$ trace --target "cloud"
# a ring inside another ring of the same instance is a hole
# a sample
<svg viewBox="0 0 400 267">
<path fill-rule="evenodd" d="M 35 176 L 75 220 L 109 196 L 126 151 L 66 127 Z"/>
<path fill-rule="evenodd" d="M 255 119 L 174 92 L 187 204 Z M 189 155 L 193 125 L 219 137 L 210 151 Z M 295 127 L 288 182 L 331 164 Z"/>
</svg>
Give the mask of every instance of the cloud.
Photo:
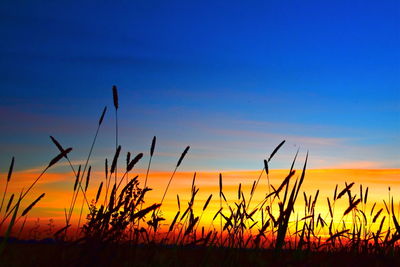
<svg viewBox="0 0 400 267">
<path fill-rule="evenodd" d="M 215 131 L 216 133 L 228 136 L 234 136 L 240 138 L 251 140 L 258 139 L 267 139 L 271 140 L 272 139 L 277 140 L 285 139 L 292 143 L 305 146 L 332 146 L 341 144 L 346 140 L 343 138 L 333 138 L 317 137 L 296 135 L 267 133 L 259 131 L 243 130 L 232 130 L 216 129 Z"/>
<path fill-rule="evenodd" d="M 347 161 L 345 162 L 340 162 L 325 166 L 327 167 L 325 168 L 342 169 L 378 169 L 385 168 L 388 164 L 388 162 L 370 161 Z"/>
</svg>

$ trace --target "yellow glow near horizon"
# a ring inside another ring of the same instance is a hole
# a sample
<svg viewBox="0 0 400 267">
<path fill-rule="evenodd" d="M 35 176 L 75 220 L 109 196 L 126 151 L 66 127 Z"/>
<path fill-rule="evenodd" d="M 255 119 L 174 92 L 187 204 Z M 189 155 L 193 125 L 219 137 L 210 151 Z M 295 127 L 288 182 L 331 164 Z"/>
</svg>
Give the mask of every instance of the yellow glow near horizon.
<svg viewBox="0 0 400 267">
<path fill-rule="evenodd" d="M 360 196 L 360 184 L 363 184 L 363 194 L 365 194 L 365 188 L 369 187 L 368 202 L 364 210 L 368 217 L 373 203 L 377 202 L 374 213 L 384 206 L 383 199 L 388 203 L 389 197 L 388 186 L 392 187 L 390 193 L 394 198 L 395 210 L 399 213 L 398 196 L 400 192 L 400 169 L 312 169 L 306 171 L 306 176 L 297 200 L 295 211 L 290 220 L 301 219 L 304 215 L 304 202 L 303 191 L 314 198 L 316 191 L 320 190 L 316 208 L 317 214 L 321 213 L 321 217 L 326 218 L 329 212 L 327 202 L 327 196 L 332 200 L 335 187 L 338 183 L 338 193 L 345 187 L 345 183 L 356 183 L 352 188 L 352 195 Z M 74 183 L 73 173 L 47 173 L 30 193 L 26 200 L 22 204 L 24 208 L 43 192 L 47 194 L 30 212 L 28 221 L 33 221 L 40 217 L 44 231 L 49 218 L 53 218 L 56 227 L 65 225 L 64 207 L 68 209 L 72 196 L 72 190 Z M 195 198 L 194 209 L 196 216 L 201 216 L 203 205 L 211 193 L 213 198 L 201 219 L 201 224 L 207 230 L 211 225 L 212 218 L 219 209 L 219 173 L 213 172 L 197 172 L 195 184 L 199 191 Z M 165 224 L 169 224 L 178 210 L 177 195 L 179 195 L 182 214 L 185 210 L 190 199 L 193 173 L 183 172 L 177 172 L 172 182 L 162 207 L 162 214 L 166 219 Z M 223 180 L 223 191 L 231 206 L 238 199 L 237 192 L 239 183 L 242 183 L 242 190 L 247 201 L 248 201 L 253 182 L 260 176 L 260 170 L 256 171 L 236 171 L 222 172 Z M 145 206 L 160 202 L 171 173 L 151 171 L 148 178 L 148 186 L 153 189 L 145 197 Z M 39 175 L 35 170 L 26 172 L 15 172 L 9 186 L 6 203 L 11 193 L 19 194 L 20 190 L 27 187 Z M 268 191 L 266 174 L 263 172 L 260 181 L 251 203 L 249 210 L 253 210 L 266 195 Z M 104 174 L 100 172 L 92 172 L 88 195 L 90 199 L 95 198 L 98 186 L 104 179 Z M 269 175 L 270 183 L 276 188 L 280 185 L 288 173 L 288 170 L 271 170 Z M 349 203 L 346 195 L 335 204 L 335 219 L 340 220 Z M 83 201 L 81 196 L 77 202 L 72 221 L 76 226 Z M 145 173 L 139 173 L 139 183 L 144 184 Z M 292 186 L 295 179 L 302 173 L 299 169 L 291 181 Z M 219 218 L 213 223 L 219 231 Z M 85 204 L 81 224 L 87 213 Z M 223 204 L 225 213 L 229 211 L 224 203 Z M 351 224 L 351 216 L 345 220 Z M 0 189 L 3 193 L 4 184 L 2 184 Z M 363 210 L 364 206 L 360 204 L 359 208 Z M 129 177 L 137 174 L 131 173 Z M 272 214 L 277 214 L 277 209 Z"/>
</svg>

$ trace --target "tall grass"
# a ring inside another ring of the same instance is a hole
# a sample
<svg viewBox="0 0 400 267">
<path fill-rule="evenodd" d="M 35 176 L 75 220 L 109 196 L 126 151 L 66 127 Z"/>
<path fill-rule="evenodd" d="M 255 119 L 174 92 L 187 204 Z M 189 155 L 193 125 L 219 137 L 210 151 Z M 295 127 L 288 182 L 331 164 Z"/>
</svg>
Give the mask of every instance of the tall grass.
<svg viewBox="0 0 400 267">
<path fill-rule="evenodd" d="M 319 192 L 303 192 L 302 187 L 307 175 L 308 151 L 299 176 L 294 168 L 299 151 L 296 152 L 288 173 L 278 184 L 272 184 L 269 177 L 273 158 L 286 141 L 279 143 L 268 157 L 262 161 L 264 166 L 248 193 L 243 189 L 244 185 L 238 182 L 237 199 L 227 199 L 223 189 L 223 173 L 219 173 L 219 195 L 214 201 L 211 193 L 202 204 L 199 212 L 194 208 L 199 190 L 196 185 L 196 173 L 193 177 L 187 208 L 181 208 L 181 201 L 177 194 L 178 209 L 165 227 L 159 223 L 166 221 L 161 211 L 164 201 L 178 169 L 189 151 L 190 146 L 186 147 L 180 156 L 168 181 L 159 202 L 146 204 L 146 194 L 151 190 L 148 186 L 148 177 L 155 152 L 156 137 L 154 136 L 150 147 L 144 181 L 136 174 L 130 175 L 138 163 L 145 155 L 141 152 L 131 159 L 131 154 L 127 152 L 125 172 L 117 172 L 122 148 L 118 141 L 118 112 L 119 107 L 117 87 L 112 86 L 115 111 L 116 146 L 111 165 L 105 160 L 104 177 L 97 186 L 94 195 L 88 195 L 88 187 L 95 184 L 90 182 L 91 171 L 90 160 L 107 108 L 101 114 L 94 137 L 83 168 L 72 165 L 68 155 L 72 148 L 65 149 L 55 138 L 50 138 L 60 152 L 26 190 L 22 191 L 15 204 L 13 204 L 14 193 L 10 196 L 3 215 L 1 215 L 4 201 L 9 194 L 7 190 L 11 177 L 14 164 L 14 157 L 10 166 L 0 206 L 0 227 L 8 221 L 8 226 L 3 235 L 8 238 L 19 218 L 25 217 L 44 196 L 44 192 L 20 213 L 22 202 L 26 196 L 48 169 L 63 158 L 67 160 L 75 176 L 71 183 L 72 195 L 66 215 L 66 223 L 54 234 L 54 238 L 82 244 L 111 244 L 148 245 L 153 244 L 166 245 L 242 248 L 261 248 L 278 250 L 319 251 L 339 252 L 350 251 L 358 253 L 387 254 L 399 253 L 400 232 L 399 219 L 395 213 L 393 196 L 389 187 L 387 200 L 383 200 L 384 207 L 378 209 L 379 204 L 368 205 L 369 188 L 361 187 L 357 190 L 354 183 L 345 184 L 334 189 L 333 197 L 327 197 L 321 205 L 328 208 L 326 214 L 317 212 Z M 80 192 L 82 197 L 76 234 L 67 235 L 67 229 L 71 227 L 71 218 Z M 212 201 L 219 202 L 218 211 L 213 210 L 213 218 L 208 226 L 201 224 L 203 216 Z M 263 176 L 265 171 L 267 190 L 263 199 L 251 205 Z M 347 208 L 338 214 L 337 206 L 339 202 L 347 202 Z M 304 205 L 300 207 L 298 197 L 304 198 Z M 81 217 L 87 214 L 83 222 Z M 0 249 L 6 245 L 3 241 Z"/>
</svg>

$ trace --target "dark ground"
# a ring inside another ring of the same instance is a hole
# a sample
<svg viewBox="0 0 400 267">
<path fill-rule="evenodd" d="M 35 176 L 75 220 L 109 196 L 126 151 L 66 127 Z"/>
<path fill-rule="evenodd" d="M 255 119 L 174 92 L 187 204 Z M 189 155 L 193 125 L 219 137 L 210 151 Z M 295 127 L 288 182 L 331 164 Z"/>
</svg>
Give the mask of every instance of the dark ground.
<svg viewBox="0 0 400 267">
<path fill-rule="evenodd" d="M 0 266 L 7 266 L 120 266 L 243 266 L 247 267 L 254 266 L 337 266 L 341 267 L 348 266 L 356 267 L 361 266 L 400 266 L 400 255 L 392 256 L 354 254 L 342 252 L 330 253 L 325 252 L 285 251 L 278 253 L 273 250 L 262 250 L 230 249 L 195 247 L 191 248 L 183 247 L 140 246 L 142 247 L 92 245 L 88 246 L 66 244 L 27 242 L 8 243 L 4 253 L 0 258 Z"/>
</svg>

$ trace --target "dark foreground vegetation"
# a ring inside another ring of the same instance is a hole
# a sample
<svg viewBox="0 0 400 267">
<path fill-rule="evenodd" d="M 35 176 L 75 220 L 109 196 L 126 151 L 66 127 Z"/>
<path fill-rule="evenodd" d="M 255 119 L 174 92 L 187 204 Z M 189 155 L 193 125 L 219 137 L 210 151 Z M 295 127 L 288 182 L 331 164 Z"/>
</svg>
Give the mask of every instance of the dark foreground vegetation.
<svg viewBox="0 0 400 267">
<path fill-rule="evenodd" d="M 146 203 L 147 180 L 156 147 L 156 136 L 151 141 L 146 176 L 140 178 L 134 174 L 134 167 L 144 157 L 143 152 L 133 156 L 127 151 L 124 165 L 119 167 L 122 149 L 118 142 L 118 92 L 114 85 L 113 92 L 116 128 L 115 152 L 111 161 L 105 160 L 104 177 L 96 187 L 98 192 L 92 196 L 87 193 L 91 178 L 90 158 L 107 109 L 101 114 L 89 153 L 84 166 L 73 166 L 68 156 L 73 148 L 65 148 L 54 137 L 50 137 L 59 152 L 30 186 L 16 195 L 6 192 L 15 166 L 13 157 L 8 173 L 0 206 L 0 232 L 3 237 L 0 242 L 0 262 L 6 266 L 41 265 L 141 266 L 180 265 L 195 266 L 199 265 L 212 266 L 245 264 L 250 265 L 310 265 L 318 264 L 326 266 L 347 265 L 370 265 L 374 266 L 399 264 L 400 227 L 395 212 L 393 196 L 389 193 L 387 201 L 383 200 L 384 208 L 376 203 L 368 204 L 368 188 L 357 187 L 352 183 L 336 186 L 332 196 L 323 201 L 329 211 L 326 215 L 318 213 L 315 208 L 318 201 L 319 191 L 309 193 L 300 191 L 306 176 L 308 153 L 299 174 L 294 168 L 298 154 L 296 153 L 287 174 L 279 185 L 271 185 L 269 178 L 269 166 L 273 158 L 286 141 L 281 142 L 264 161 L 259 177 L 255 180 L 249 193 L 245 193 L 238 182 L 237 199 L 228 200 L 224 193 L 223 175 L 219 176 L 219 196 L 209 195 L 199 211 L 193 208 L 199 190 L 196 186 L 196 174 L 192 177 L 191 196 L 187 205 L 182 204 L 177 194 L 178 210 L 173 218 L 163 218 L 162 205 L 175 175 L 190 148 L 186 147 L 175 165 L 163 194 L 158 203 Z M 24 199 L 46 172 L 61 160 L 67 160 L 75 176 L 72 188 L 71 201 L 65 204 L 65 225 L 55 231 L 47 242 L 14 240 L 24 229 L 29 212 L 46 194 L 40 194 L 33 203 L 24 204 Z M 204 212 L 212 200 L 219 201 L 219 207 L 208 226 L 201 223 Z M 264 200 L 254 203 L 253 197 L 263 176 L 268 188 Z M 73 227 L 71 218 L 75 209 L 81 210 L 78 225 Z M 347 209 L 339 212 L 335 207 L 339 201 L 347 202 Z M 304 207 L 294 209 L 298 198 L 304 198 Z M 167 227 L 162 223 L 167 219 L 169 223 Z"/>
<path fill-rule="evenodd" d="M 304 250 L 300 251 L 292 250 L 283 250 L 279 252 L 269 249 L 241 249 L 209 247 L 168 246 L 152 245 L 135 246 L 123 245 L 111 245 L 99 244 L 93 247 L 89 247 L 81 245 L 63 244 L 48 244 L 14 243 L 9 245 L 2 259 L 2 266 L 400 266 L 400 257 L 392 255 L 379 255 L 364 253 L 333 251 L 329 252 Z"/>
</svg>

